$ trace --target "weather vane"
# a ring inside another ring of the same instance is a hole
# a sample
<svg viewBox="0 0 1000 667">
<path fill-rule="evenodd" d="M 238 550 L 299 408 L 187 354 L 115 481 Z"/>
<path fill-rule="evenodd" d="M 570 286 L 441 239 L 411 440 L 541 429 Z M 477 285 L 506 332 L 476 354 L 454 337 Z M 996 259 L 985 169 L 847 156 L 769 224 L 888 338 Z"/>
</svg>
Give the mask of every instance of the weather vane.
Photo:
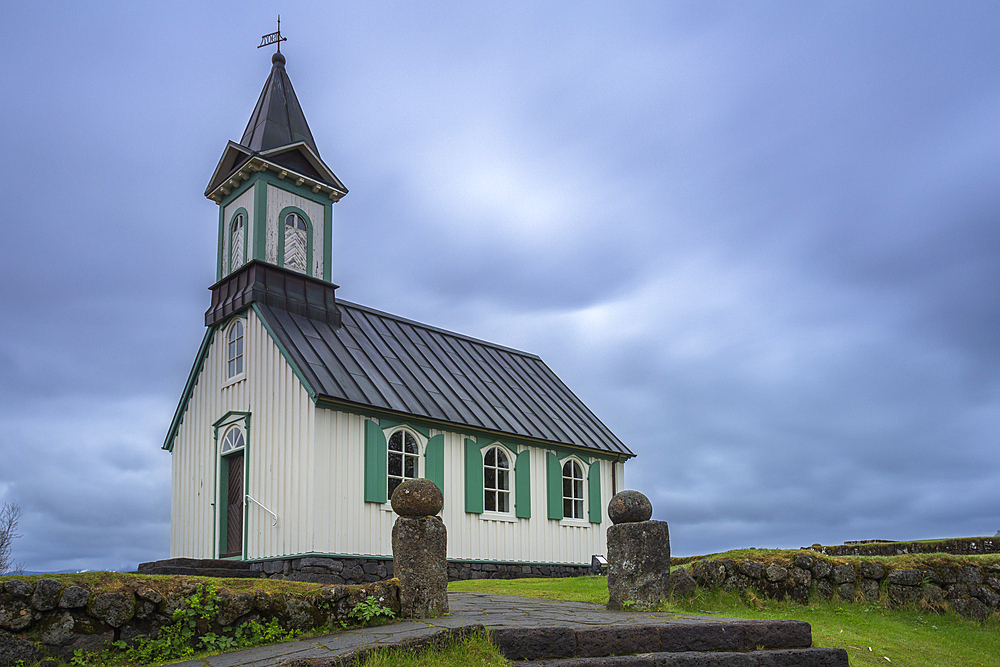
<svg viewBox="0 0 1000 667">
<path fill-rule="evenodd" d="M 277 22 L 277 31 L 262 36 L 261 44 L 256 48 L 259 48 L 273 44 L 277 44 L 277 52 L 280 53 L 280 42 L 287 41 L 287 38 L 281 36 L 280 29 L 280 15 L 278 15 Z"/>
</svg>

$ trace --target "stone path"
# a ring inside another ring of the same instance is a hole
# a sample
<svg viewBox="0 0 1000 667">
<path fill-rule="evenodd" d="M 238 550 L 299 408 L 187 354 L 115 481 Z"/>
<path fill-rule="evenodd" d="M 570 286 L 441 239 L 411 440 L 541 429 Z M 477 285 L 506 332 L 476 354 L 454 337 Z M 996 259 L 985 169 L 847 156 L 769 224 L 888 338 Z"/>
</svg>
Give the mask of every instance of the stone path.
<svg viewBox="0 0 1000 667">
<path fill-rule="evenodd" d="M 682 633 L 726 635 L 735 640 L 736 633 L 732 628 L 749 628 L 753 622 L 707 616 L 689 616 L 660 612 L 614 612 L 592 603 L 553 601 L 511 596 L 451 591 L 449 597 L 450 615 L 431 619 L 405 620 L 381 626 L 350 630 L 272 645 L 241 650 L 176 664 L 175 667 L 275 667 L 281 662 L 331 664 L 369 647 L 419 643 L 447 632 L 480 626 L 493 629 L 495 638 L 505 635 L 549 645 L 557 644 L 563 634 L 601 636 L 602 641 L 659 642 L 667 629 Z M 810 645 L 808 624 L 789 621 L 776 621 L 767 627 L 778 629 L 778 647 Z M 750 649 L 768 641 L 756 635 Z M 781 643 L 791 635 L 797 635 L 798 644 Z M 772 624 L 794 624 L 779 627 Z M 765 627 L 758 623 L 751 627 Z"/>
</svg>

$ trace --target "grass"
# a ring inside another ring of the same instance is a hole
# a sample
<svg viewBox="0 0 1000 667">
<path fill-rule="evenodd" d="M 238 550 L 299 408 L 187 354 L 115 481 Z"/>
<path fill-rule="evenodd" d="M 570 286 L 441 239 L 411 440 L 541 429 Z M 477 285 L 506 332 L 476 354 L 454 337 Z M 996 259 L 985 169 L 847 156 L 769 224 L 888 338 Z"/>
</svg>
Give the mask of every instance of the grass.
<svg viewBox="0 0 1000 667">
<path fill-rule="evenodd" d="M 763 599 L 750 593 L 745 596 L 721 591 L 703 592 L 691 601 L 672 601 L 661 606 L 662 611 L 718 617 L 757 619 L 795 619 L 811 623 L 815 646 L 846 649 L 852 666 L 900 664 L 910 667 L 938 667 L 942 665 L 961 667 L 1000 667 L 1000 622 L 995 618 L 984 624 L 964 619 L 953 613 L 941 615 L 915 608 L 890 610 L 880 606 L 817 600 L 808 605 Z M 606 578 L 589 576 L 563 579 L 474 580 L 451 583 L 448 590 L 482 592 L 561 600 L 584 601 L 605 604 L 608 599 Z"/>
<path fill-rule="evenodd" d="M 67 586 L 75 585 L 102 592 L 128 590 L 133 592 L 140 587 L 150 587 L 162 593 L 169 592 L 183 592 L 193 586 L 202 585 L 212 585 L 219 589 L 225 589 L 234 594 L 255 590 L 261 590 L 269 594 L 279 593 L 288 594 L 305 594 L 314 593 L 323 587 L 323 584 L 290 581 L 262 578 L 223 578 L 175 575 L 149 575 L 130 573 L 106 572 L 92 572 L 16 576 L 12 575 L 0 576 L 0 582 L 8 578 L 17 578 L 32 582 L 42 579 L 55 579 Z"/>
<path fill-rule="evenodd" d="M 440 647 L 433 647 L 417 652 L 396 648 L 378 648 L 371 652 L 359 663 L 360 667 L 510 667 L 510 662 L 506 660 L 495 645 L 490 641 L 488 633 L 482 632 L 446 643 Z"/>
</svg>

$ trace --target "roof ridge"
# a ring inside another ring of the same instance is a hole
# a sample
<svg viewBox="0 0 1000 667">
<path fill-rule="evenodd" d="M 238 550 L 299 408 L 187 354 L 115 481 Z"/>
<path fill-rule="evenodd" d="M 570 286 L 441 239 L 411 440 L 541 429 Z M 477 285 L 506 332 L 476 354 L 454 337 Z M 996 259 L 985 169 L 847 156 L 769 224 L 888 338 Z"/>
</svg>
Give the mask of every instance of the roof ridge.
<svg viewBox="0 0 1000 667">
<path fill-rule="evenodd" d="M 343 305 L 401 322 L 417 327 L 488 347 L 501 350 L 541 361 L 541 357 L 533 353 L 502 345 L 464 334 L 437 327 L 360 304 L 344 300 L 338 297 L 336 301 L 338 306 Z"/>
</svg>

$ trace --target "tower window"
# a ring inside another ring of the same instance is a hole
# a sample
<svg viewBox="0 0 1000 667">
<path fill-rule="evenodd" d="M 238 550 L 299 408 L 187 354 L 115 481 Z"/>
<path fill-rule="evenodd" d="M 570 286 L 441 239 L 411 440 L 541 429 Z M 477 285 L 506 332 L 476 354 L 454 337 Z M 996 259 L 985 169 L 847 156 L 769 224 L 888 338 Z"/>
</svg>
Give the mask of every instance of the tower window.
<svg viewBox="0 0 1000 667">
<path fill-rule="evenodd" d="M 294 212 L 286 215 L 284 225 L 284 266 L 289 269 L 304 273 L 307 273 L 307 225 L 302 216 Z"/>
<path fill-rule="evenodd" d="M 582 467 L 574 460 L 570 459 L 564 464 L 562 472 L 563 482 L 563 516 L 567 518 L 584 519 L 584 480 Z"/>
<path fill-rule="evenodd" d="M 407 479 L 417 479 L 419 472 L 419 446 L 415 437 L 408 431 L 400 429 L 392 433 L 388 441 L 388 459 L 387 463 L 388 477 L 388 498 L 391 499 L 393 493 L 397 486 Z"/>
<path fill-rule="evenodd" d="M 238 213 L 233 220 L 231 228 L 230 259 L 230 271 L 234 271 L 244 263 L 245 246 L 244 241 L 245 236 L 244 233 L 245 222 L 243 213 Z"/>
<path fill-rule="evenodd" d="M 227 378 L 233 378 L 243 373 L 244 367 L 244 326 L 242 320 L 237 319 L 230 328 L 227 337 Z"/>
<path fill-rule="evenodd" d="M 510 512 L 510 465 L 508 457 L 501 447 L 492 447 L 487 450 L 484 460 L 484 510 L 505 513 Z"/>
</svg>

